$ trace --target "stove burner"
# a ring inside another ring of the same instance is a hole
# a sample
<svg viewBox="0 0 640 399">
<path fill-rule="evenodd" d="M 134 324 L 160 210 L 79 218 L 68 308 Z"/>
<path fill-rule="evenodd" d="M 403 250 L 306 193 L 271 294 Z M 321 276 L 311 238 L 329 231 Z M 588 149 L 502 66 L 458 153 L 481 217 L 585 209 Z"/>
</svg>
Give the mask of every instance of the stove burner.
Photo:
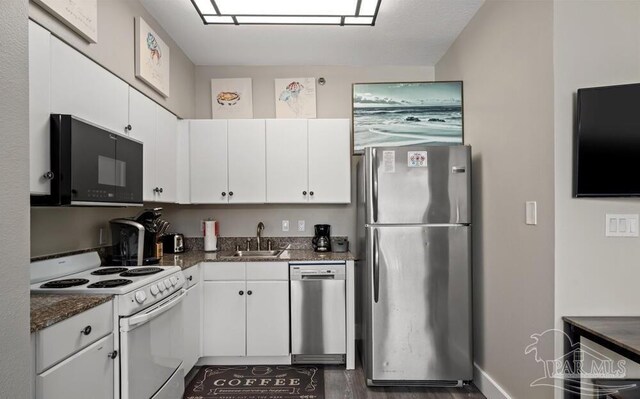
<svg viewBox="0 0 640 399">
<path fill-rule="evenodd" d="M 132 280 L 124 279 L 111 279 L 113 280 L 109 280 L 99 281 L 95 283 L 88 285 L 87 288 L 111 288 L 126 285 L 132 283 Z"/>
<path fill-rule="evenodd" d="M 140 268 L 132 268 L 125 272 L 120 274 L 120 276 L 125 277 L 129 277 L 142 276 L 154 274 L 162 271 L 164 269 L 157 267 L 144 267 Z"/>
<path fill-rule="evenodd" d="M 109 268 L 105 268 L 99 269 L 91 273 L 91 275 L 107 275 L 121 273 L 126 271 L 129 269 L 122 267 L 107 267 Z"/>
<path fill-rule="evenodd" d="M 90 281 L 86 279 L 75 279 L 71 279 L 57 280 L 48 282 L 41 285 L 40 288 L 66 288 L 75 286 L 84 285 Z"/>
</svg>

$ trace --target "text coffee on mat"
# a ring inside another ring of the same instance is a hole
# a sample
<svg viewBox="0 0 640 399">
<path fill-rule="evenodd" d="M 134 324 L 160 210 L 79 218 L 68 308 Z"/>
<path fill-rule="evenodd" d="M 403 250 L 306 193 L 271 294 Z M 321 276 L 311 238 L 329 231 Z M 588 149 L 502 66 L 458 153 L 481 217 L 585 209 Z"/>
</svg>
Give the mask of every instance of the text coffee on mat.
<svg viewBox="0 0 640 399">
<path fill-rule="evenodd" d="M 324 388 L 323 369 L 316 366 L 297 366 L 280 365 L 276 366 L 203 366 L 186 389 L 184 399 L 207 399 L 211 398 L 220 399 L 324 399 Z"/>
</svg>

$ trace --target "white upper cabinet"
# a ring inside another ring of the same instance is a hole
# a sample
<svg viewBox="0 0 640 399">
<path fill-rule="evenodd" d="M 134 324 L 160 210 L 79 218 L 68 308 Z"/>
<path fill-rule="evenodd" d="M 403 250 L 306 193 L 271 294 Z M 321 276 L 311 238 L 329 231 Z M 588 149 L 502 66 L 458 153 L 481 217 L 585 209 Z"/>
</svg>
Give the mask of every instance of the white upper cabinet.
<svg viewBox="0 0 640 399">
<path fill-rule="evenodd" d="M 265 143 L 265 121 L 260 119 L 246 119 L 228 120 L 228 187 L 229 191 L 228 196 L 229 203 L 264 203 L 266 199 Z"/>
<path fill-rule="evenodd" d="M 144 173 L 143 186 L 143 200 L 151 202 L 162 202 L 169 203 L 177 201 L 177 138 L 178 122 L 175 116 L 135 89 L 129 87 L 129 109 L 128 130 L 131 137 L 143 143 L 143 168 Z"/>
<path fill-rule="evenodd" d="M 70 114 L 86 120 L 101 127 L 124 134 L 128 119 L 128 85 L 123 81 L 82 54 L 56 38 L 51 37 L 51 113 Z"/>
<path fill-rule="evenodd" d="M 143 201 L 155 201 L 156 197 L 156 173 L 155 169 L 156 161 L 156 109 L 157 105 L 151 100 L 133 88 L 129 88 L 129 116 L 130 136 L 142 142 L 143 146 Z"/>
<path fill-rule="evenodd" d="M 36 195 L 50 195 L 50 180 L 44 176 L 50 169 L 50 127 L 49 123 L 50 115 L 50 58 L 51 54 L 50 43 L 51 37 L 50 32 L 29 20 L 29 124 L 30 152 L 30 193 Z"/>
<path fill-rule="evenodd" d="M 320 203 L 350 203 L 351 193 L 351 164 L 350 125 L 348 119 L 309 119 L 308 124 L 309 192 L 309 202 Z"/>
<path fill-rule="evenodd" d="M 308 145 L 307 128 L 307 119 L 275 119 L 266 121 L 266 149 L 267 203 L 308 203 L 308 162 L 307 149 Z"/>
<path fill-rule="evenodd" d="M 178 121 L 177 140 L 176 148 L 177 150 L 177 166 L 176 171 L 177 175 L 176 184 L 177 193 L 176 202 L 179 204 L 190 204 L 189 151 L 189 121 L 185 120 Z"/>
<path fill-rule="evenodd" d="M 190 155 L 190 195 L 191 203 L 204 203 L 213 204 L 228 203 L 228 174 L 227 151 L 227 120 L 190 120 Z"/>
<path fill-rule="evenodd" d="M 156 147 L 156 183 L 158 187 L 158 191 L 156 195 L 156 201 L 168 203 L 176 202 L 177 198 L 177 150 L 176 145 L 178 126 L 178 121 L 176 116 L 159 106 L 157 106 L 157 124 Z"/>
</svg>

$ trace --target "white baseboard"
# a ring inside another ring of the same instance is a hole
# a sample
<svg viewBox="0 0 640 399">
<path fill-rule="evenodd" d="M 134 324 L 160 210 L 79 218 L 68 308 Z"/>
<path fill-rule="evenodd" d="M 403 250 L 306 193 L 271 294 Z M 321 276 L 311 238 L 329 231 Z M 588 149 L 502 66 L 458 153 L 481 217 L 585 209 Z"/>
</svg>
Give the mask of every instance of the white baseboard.
<svg viewBox="0 0 640 399">
<path fill-rule="evenodd" d="M 473 381 L 476 386 L 482 393 L 487 399 L 512 399 L 507 392 L 481 368 L 474 362 L 474 379 Z"/>
</svg>

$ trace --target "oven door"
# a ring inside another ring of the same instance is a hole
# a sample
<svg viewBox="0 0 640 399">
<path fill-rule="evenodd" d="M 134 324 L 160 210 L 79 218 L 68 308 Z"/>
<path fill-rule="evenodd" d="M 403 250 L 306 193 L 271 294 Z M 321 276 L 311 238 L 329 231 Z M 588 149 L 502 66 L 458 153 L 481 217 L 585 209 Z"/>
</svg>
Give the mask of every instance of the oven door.
<svg viewBox="0 0 640 399">
<path fill-rule="evenodd" d="M 184 385 L 182 365 L 183 353 L 183 319 L 181 303 L 187 291 L 183 289 L 169 298 L 143 311 L 129 317 L 120 318 L 121 362 L 121 399 L 128 399 L 181 397 L 184 390 Z"/>
</svg>

